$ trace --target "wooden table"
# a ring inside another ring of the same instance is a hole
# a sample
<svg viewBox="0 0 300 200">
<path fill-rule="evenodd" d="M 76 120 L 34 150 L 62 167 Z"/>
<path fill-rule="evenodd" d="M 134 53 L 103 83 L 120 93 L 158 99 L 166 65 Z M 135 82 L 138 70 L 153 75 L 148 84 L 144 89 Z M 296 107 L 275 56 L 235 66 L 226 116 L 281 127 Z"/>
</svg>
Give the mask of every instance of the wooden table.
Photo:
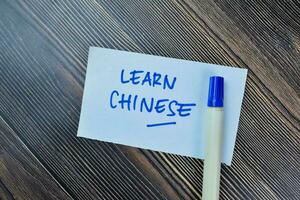
<svg viewBox="0 0 300 200">
<path fill-rule="evenodd" d="M 201 195 L 203 162 L 201 160 L 85 139 L 76 137 L 82 98 L 89 46 L 96 46 L 198 61 L 248 68 L 248 76 L 232 166 L 222 166 L 220 199 L 300 199 L 300 9 L 299 1 L 246 1 L 219 0 L 211 1 L 188 0 L 184 1 L 106 1 L 94 0 L 86 1 L 30 0 L 22 1 L 0 0 L 0 199 L 170 199 L 199 199 Z"/>
</svg>

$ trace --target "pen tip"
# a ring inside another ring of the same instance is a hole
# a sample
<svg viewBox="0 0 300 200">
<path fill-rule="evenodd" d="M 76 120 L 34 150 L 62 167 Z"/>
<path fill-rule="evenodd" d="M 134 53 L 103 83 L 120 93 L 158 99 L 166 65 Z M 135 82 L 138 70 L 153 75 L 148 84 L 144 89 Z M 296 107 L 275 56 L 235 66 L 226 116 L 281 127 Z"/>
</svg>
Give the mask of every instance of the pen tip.
<svg viewBox="0 0 300 200">
<path fill-rule="evenodd" d="M 209 86 L 208 97 L 208 101 L 207 106 L 210 107 L 223 107 L 224 91 L 224 78 L 220 76 L 211 76 L 209 80 Z"/>
</svg>

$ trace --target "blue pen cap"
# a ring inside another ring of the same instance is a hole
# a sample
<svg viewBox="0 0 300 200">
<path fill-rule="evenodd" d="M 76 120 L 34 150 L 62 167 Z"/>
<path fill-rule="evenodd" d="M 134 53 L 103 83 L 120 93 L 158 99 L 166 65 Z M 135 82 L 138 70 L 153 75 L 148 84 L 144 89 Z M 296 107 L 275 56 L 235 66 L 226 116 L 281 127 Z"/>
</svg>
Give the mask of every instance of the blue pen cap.
<svg viewBox="0 0 300 200">
<path fill-rule="evenodd" d="M 220 76 L 211 76 L 209 82 L 208 100 L 207 106 L 210 107 L 223 107 L 224 91 L 224 78 Z"/>
</svg>

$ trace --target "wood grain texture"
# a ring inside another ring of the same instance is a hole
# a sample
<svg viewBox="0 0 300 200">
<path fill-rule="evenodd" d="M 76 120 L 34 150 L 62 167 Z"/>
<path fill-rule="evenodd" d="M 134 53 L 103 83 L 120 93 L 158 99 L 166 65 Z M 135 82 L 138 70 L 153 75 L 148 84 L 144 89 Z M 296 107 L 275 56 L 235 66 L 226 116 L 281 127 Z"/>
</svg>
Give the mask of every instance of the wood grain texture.
<svg viewBox="0 0 300 200">
<path fill-rule="evenodd" d="M 52 177 L 37 159 L 31 153 L 24 144 L 18 137 L 12 129 L 0 118 L 0 190 L 0 199 L 8 200 L 13 199 L 72 199 L 69 195 Z"/>
<path fill-rule="evenodd" d="M 300 1 L 224 1 L 217 0 L 153 1 L 102 1 L 98 0 L 80 1 L 20 1 L 0 0 L 0 115 L 5 123 L 1 122 L 0 147 L 10 144 L 16 149 L 10 160 L 22 158 L 22 161 L 12 163 L 20 171 L 13 171 L 26 184 L 25 189 L 29 192 L 31 187 L 44 188 L 45 181 L 35 185 L 30 175 L 39 175 L 38 180 L 45 180 L 52 192 L 58 190 L 57 196 L 32 194 L 31 199 L 71 198 L 76 199 L 200 199 L 201 193 L 203 164 L 201 160 L 85 139 L 76 137 L 89 46 L 96 46 L 199 61 L 248 68 L 248 76 L 232 166 L 222 166 L 220 199 L 300 199 L 300 33 Z M 16 198 L 9 193 L 19 194 L 20 190 L 14 190 L 13 176 L 8 181 L 0 175 L 0 194 L 0 198 Z M 7 174 L 12 172 L 0 167 L 0 174 Z M 25 171 L 20 168 L 25 164 L 30 167 Z M 9 143 L 5 142 L 2 138 L 10 138 Z M 0 166 L 6 166 L 2 158 Z M 17 147 L 21 143 L 27 148 Z M 24 157 L 29 158 L 25 163 Z"/>
</svg>

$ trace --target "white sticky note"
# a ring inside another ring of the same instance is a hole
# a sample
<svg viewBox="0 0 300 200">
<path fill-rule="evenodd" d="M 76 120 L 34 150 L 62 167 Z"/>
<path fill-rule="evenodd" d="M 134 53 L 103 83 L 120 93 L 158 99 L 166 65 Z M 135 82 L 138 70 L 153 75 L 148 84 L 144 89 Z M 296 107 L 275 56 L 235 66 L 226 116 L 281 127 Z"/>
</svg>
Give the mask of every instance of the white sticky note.
<svg viewBox="0 0 300 200">
<path fill-rule="evenodd" d="M 209 76 L 224 76 L 224 112 L 225 118 L 222 161 L 227 165 L 231 164 L 244 91 L 247 73 L 246 69 L 237 68 L 156 56 L 102 48 L 90 47 L 88 63 L 78 132 L 78 136 L 153 150 L 204 159 L 205 123 L 205 112 L 207 108 L 207 101 Z"/>
</svg>

